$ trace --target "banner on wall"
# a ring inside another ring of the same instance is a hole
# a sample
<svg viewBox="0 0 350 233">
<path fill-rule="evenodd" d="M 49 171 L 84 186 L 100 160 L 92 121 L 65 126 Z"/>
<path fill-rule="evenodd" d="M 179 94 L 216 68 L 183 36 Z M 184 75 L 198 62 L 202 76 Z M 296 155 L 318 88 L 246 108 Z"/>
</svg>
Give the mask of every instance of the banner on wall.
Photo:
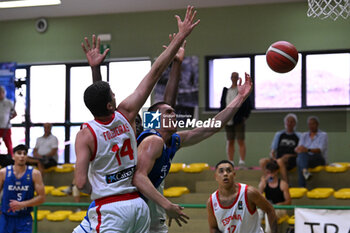
<svg viewBox="0 0 350 233">
<path fill-rule="evenodd" d="M 298 233 L 350 233 L 350 210 L 335 210 L 319 209 L 315 209 L 295 208 L 295 232 Z"/>
<path fill-rule="evenodd" d="M 16 63 L 14 62 L 11 62 L 7 63 L 0 63 L 0 85 L 5 87 L 6 91 L 6 98 L 12 100 L 14 103 L 15 101 L 15 79 Z"/>
</svg>

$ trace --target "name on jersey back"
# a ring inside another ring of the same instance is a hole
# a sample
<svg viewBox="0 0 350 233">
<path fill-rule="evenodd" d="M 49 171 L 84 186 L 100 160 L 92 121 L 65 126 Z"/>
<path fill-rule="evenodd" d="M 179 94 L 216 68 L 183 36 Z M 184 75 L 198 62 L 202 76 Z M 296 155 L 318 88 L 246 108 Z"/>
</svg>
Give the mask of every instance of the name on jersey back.
<svg viewBox="0 0 350 233">
<path fill-rule="evenodd" d="M 129 132 L 130 130 L 127 124 L 122 124 L 124 125 L 119 125 L 116 127 L 110 130 L 103 132 L 104 139 L 107 141 L 112 139 L 122 134 Z"/>
</svg>

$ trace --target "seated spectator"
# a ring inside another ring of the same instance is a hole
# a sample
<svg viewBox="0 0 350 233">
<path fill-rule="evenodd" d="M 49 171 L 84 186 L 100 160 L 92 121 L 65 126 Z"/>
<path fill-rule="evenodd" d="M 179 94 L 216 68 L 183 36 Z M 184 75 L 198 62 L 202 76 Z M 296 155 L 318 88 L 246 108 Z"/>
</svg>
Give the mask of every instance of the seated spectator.
<svg viewBox="0 0 350 233">
<path fill-rule="evenodd" d="M 300 135 L 301 134 L 295 131 L 297 122 L 297 115 L 290 113 L 284 117 L 284 123 L 285 129 L 277 132 L 274 137 L 272 142 L 270 156 L 277 161 L 278 166 L 279 164 L 281 178 L 288 183 L 288 178 L 287 171 L 292 169 L 292 168 L 296 167 L 296 159 L 297 155 L 295 151 L 294 151 L 299 141 Z M 270 160 L 270 158 L 262 158 L 259 162 L 262 169 L 265 174 L 265 169 L 266 165 Z"/>
<path fill-rule="evenodd" d="M 52 135 L 51 131 L 52 127 L 52 124 L 48 123 L 44 123 L 44 134 L 43 136 L 38 138 L 33 152 L 34 158 L 28 158 L 28 162 L 37 165 L 39 170 L 43 173 L 45 168 L 46 169 L 57 165 L 58 157 L 57 150 L 58 152 L 58 140 L 56 136 Z"/>
<path fill-rule="evenodd" d="M 298 146 L 294 149 L 298 154 L 297 158 L 298 174 L 298 183 L 300 187 L 306 187 L 306 181 L 311 177 L 311 173 L 308 170 L 308 168 L 313 168 L 320 165 L 325 165 L 327 160 L 328 138 L 327 133 L 324 132 L 318 129 L 319 123 L 319 119 L 313 115 L 308 118 L 308 125 L 309 131 L 302 134 Z"/>
<path fill-rule="evenodd" d="M 265 194 L 266 199 L 271 203 L 275 205 L 291 205 L 291 200 L 289 192 L 289 187 L 287 182 L 278 178 L 279 165 L 277 163 L 275 159 L 270 159 L 267 163 L 265 167 L 266 175 L 262 177 L 259 186 L 259 191 Z M 277 209 L 275 210 L 277 218 L 280 218 L 287 214 L 286 210 L 282 209 Z M 267 219 L 267 215 L 265 215 L 265 233 L 271 233 L 271 228 L 270 230 L 269 222 Z M 264 215 L 263 211 L 259 211 L 260 218 L 262 219 Z"/>
</svg>

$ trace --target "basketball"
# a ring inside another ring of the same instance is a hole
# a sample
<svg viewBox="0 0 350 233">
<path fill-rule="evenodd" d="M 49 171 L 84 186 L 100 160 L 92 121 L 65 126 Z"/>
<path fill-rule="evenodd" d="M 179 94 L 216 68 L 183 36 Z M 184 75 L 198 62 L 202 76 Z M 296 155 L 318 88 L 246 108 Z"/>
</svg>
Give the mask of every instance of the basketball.
<svg viewBox="0 0 350 233">
<path fill-rule="evenodd" d="M 274 43 L 268 48 L 268 49 L 266 53 L 266 58 L 268 66 L 274 71 L 280 73 L 286 73 L 292 70 L 296 65 L 298 61 L 298 52 L 294 45 L 286 41 L 279 41 Z"/>
</svg>

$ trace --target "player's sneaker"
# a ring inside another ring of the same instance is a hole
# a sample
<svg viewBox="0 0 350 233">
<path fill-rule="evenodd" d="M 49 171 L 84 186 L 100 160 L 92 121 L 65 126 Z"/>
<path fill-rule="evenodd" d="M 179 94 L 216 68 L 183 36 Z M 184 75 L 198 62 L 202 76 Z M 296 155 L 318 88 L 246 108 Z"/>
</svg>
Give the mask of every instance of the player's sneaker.
<svg viewBox="0 0 350 233">
<path fill-rule="evenodd" d="M 309 180 L 310 179 L 312 175 L 308 170 L 304 170 L 303 173 L 303 177 L 304 175 L 305 180 Z"/>
</svg>

